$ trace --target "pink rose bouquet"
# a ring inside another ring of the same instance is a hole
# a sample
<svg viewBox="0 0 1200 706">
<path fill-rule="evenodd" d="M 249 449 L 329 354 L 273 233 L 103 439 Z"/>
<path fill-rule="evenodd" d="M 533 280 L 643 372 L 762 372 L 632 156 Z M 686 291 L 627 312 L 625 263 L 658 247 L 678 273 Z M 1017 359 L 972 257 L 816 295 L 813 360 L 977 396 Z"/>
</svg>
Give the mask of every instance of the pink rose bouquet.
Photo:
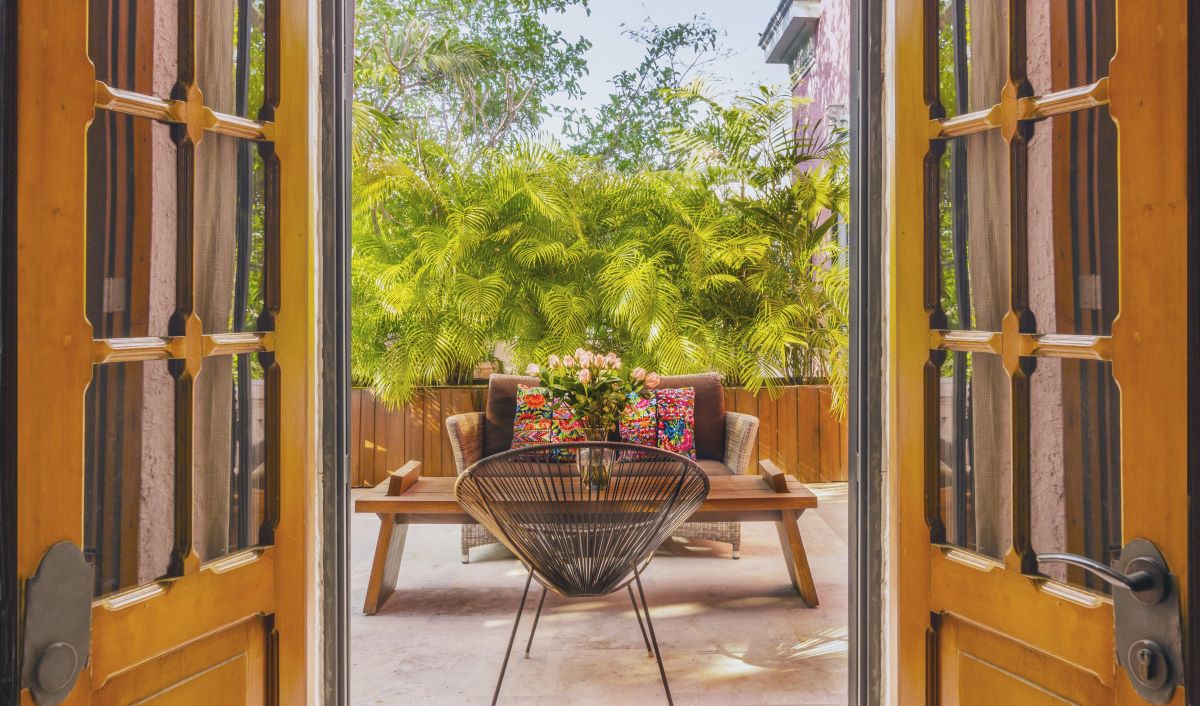
<svg viewBox="0 0 1200 706">
<path fill-rule="evenodd" d="M 615 353 L 600 354 L 579 348 L 571 354 L 549 356 L 546 366 L 530 365 L 528 372 L 539 376 L 542 385 L 550 389 L 554 397 L 565 401 L 571 410 L 575 421 L 580 421 L 596 440 L 601 440 L 618 425 L 623 411 L 629 402 L 631 393 L 641 397 L 659 384 L 659 376 L 640 367 L 628 371 Z"/>
</svg>

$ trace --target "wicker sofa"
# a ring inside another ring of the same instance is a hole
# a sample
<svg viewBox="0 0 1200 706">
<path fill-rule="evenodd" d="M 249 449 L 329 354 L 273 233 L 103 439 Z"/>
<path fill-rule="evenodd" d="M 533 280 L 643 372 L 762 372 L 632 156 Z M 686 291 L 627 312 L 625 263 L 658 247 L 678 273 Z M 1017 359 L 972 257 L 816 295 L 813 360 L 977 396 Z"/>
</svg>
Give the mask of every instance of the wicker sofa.
<svg viewBox="0 0 1200 706">
<path fill-rule="evenodd" d="M 662 377 L 660 389 L 694 387 L 696 392 L 695 436 L 698 463 L 709 476 L 742 474 L 748 471 L 760 421 L 755 416 L 725 411 L 723 390 L 719 373 Z M 447 418 L 445 424 L 458 473 L 483 458 L 508 449 L 511 445 L 516 405 L 517 385 L 538 385 L 538 378 L 512 375 L 491 375 L 485 411 L 455 415 Z M 675 536 L 715 541 L 732 544 L 732 558 L 739 558 L 741 530 L 740 522 L 696 522 L 683 524 Z M 469 549 L 498 541 L 480 525 L 461 525 L 462 563 L 469 563 Z"/>
</svg>

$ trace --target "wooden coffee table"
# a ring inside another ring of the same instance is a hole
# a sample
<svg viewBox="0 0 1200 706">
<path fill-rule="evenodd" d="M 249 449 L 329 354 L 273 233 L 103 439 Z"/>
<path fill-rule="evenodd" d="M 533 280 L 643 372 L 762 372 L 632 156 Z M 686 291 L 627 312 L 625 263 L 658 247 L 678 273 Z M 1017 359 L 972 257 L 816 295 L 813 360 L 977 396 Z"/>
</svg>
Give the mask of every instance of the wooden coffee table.
<svg viewBox="0 0 1200 706">
<path fill-rule="evenodd" d="M 420 477 L 420 461 L 410 461 L 382 483 L 357 497 L 354 504 L 356 513 L 375 513 L 381 522 L 363 611 L 373 615 L 396 588 L 408 526 L 415 524 L 474 524 L 474 520 L 458 505 L 453 492 L 455 477 Z M 784 474 L 769 461 L 762 461 L 760 475 L 718 476 L 710 477 L 710 491 L 705 503 L 691 516 L 690 521 L 774 522 L 777 529 L 783 556 L 792 583 L 807 606 L 817 607 L 818 598 L 797 522 L 803 511 L 819 506 L 817 497 L 799 481 Z"/>
</svg>

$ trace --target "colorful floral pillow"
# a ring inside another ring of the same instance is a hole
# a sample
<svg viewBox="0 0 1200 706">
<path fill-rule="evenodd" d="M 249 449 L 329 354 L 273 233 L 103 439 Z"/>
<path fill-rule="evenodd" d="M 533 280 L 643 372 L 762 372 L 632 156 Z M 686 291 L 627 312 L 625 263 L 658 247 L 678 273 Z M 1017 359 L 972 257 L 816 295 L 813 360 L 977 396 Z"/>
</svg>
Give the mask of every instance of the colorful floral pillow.
<svg viewBox="0 0 1200 706">
<path fill-rule="evenodd" d="M 516 399 L 516 408 L 511 448 L 515 449 L 552 442 L 553 420 L 553 407 L 549 388 L 518 385 Z"/>
<path fill-rule="evenodd" d="M 655 399 L 657 410 L 657 447 L 695 459 L 696 455 L 694 430 L 695 424 L 695 390 L 692 386 L 675 389 L 660 389 L 655 392 Z"/>
<path fill-rule="evenodd" d="M 642 398 L 637 393 L 631 392 L 628 397 L 629 402 L 622 414 L 619 424 L 620 438 L 624 442 L 654 447 L 657 441 L 657 407 L 654 393 Z"/>
<path fill-rule="evenodd" d="M 552 413 L 552 438 L 554 442 L 578 442 L 587 440 L 582 420 L 573 420 L 573 413 L 569 405 L 560 401 L 555 407 Z"/>
<path fill-rule="evenodd" d="M 517 387 L 517 400 L 512 443 L 510 448 L 514 449 L 544 444 L 565 442 L 586 441 L 582 421 L 574 420 L 570 407 L 564 401 L 552 399 L 549 388 L 523 385 Z M 568 450 L 554 453 L 553 459 L 559 461 L 574 461 L 574 454 Z"/>
</svg>

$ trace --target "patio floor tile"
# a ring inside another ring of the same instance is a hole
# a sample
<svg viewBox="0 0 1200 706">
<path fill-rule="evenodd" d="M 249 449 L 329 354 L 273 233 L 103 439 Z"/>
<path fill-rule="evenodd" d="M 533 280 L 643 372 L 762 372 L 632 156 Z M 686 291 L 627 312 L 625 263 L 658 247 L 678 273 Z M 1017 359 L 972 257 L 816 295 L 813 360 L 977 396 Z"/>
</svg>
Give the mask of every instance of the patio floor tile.
<svg viewBox="0 0 1200 706">
<path fill-rule="evenodd" d="M 661 550 L 643 577 L 675 702 L 681 706 L 761 706 L 847 703 L 847 551 L 844 483 L 815 487 L 823 506 L 802 516 L 801 528 L 821 600 L 819 609 L 806 609 L 791 589 L 772 525 L 744 523 L 741 560 L 731 561 L 727 544 L 674 541 Z M 364 616 L 361 609 L 378 520 L 369 514 L 352 518 L 351 685 L 352 704 L 489 704 L 524 579 L 523 569 L 502 546 L 475 548 L 469 565 L 459 563 L 458 526 L 415 526 L 410 529 L 397 591 L 375 616 Z M 535 585 L 523 619 L 499 703 L 565 706 L 665 704 L 655 661 L 646 654 L 626 593 L 601 598 L 571 601 L 549 595 L 529 659 L 522 655 L 536 603 Z"/>
</svg>

